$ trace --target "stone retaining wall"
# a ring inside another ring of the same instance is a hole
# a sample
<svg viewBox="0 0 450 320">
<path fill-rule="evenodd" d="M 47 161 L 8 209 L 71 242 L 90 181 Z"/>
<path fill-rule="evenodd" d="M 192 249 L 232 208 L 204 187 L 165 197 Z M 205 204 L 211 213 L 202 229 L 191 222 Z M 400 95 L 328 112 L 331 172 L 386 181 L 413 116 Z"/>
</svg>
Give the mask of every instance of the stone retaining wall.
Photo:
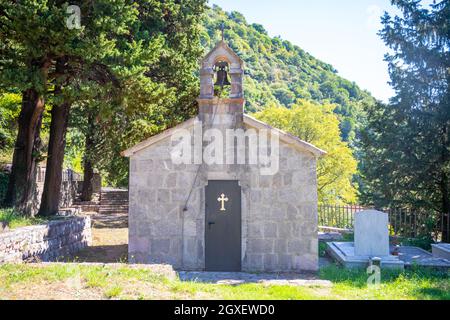
<svg viewBox="0 0 450 320">
<path fill-rule="evenodd" d="M 81 190 L 83 182 L 81 181 L 62 181 L 60 191 L 60 197 L 59 208 L 67 208 L 72 206 Z M 37 182 L 36 189 L 36 195 L 34 199 L 35 205 L 36 210 L 38 210 L 39 206 L 41 200 L 44 187 L 44 182 Z"/>
<path fill-rule="evenodd" d="M 40 225 L 25 227 L 0 234 L 0 263 L 18 263 L 35 260 L 42 261 L 53 261 L 62 256 L 68 256 L 90 245 L 92 241 L 91 230 L 91 221 L 89 217 L 74 217 L 58 221 L 52 221 L 45 225 Z"/>
</svg>

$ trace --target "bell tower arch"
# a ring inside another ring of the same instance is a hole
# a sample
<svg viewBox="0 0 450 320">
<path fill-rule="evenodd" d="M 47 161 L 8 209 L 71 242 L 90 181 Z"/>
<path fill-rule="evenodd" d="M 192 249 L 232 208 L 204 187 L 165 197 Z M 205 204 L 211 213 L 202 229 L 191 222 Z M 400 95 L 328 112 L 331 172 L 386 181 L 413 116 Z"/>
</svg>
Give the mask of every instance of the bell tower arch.
<svg viewBox="0 0 450 320">
<path fill-rule="evenodd" d="M 244 63 L 236 53 L 222 40 L 209 52 L 201 62 L 200 71 L 200 96 L 197 100 L 199 104 L 199 118 L 206 122 L 213 121 L 212 114 L 227 115 L 233 118 L 234 127 L 241 127 L 243 119 L 244 98 L 243 87 Z M 230 87 L 230 93 L 228 97 L 219 97 L 215 95 L 215 85 Z"/>
</svg>

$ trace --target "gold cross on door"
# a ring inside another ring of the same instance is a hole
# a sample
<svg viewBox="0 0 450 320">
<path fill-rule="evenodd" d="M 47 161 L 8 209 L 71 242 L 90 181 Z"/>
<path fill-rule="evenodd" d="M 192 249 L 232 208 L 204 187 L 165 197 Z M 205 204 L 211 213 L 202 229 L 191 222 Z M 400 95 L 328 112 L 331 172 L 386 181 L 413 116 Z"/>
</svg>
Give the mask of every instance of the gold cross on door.
<svg viewBox="0 0 450 320">
<path fill-rule="evenodd" d="M 225 196 L 226 195 L 222 193 L 221 195 L 222 196 L 217 199 L 219 203 L 220 201 L 221 203 L 221 207 L 220 211 L 226 211 L 225 206 L 225 202 L 227 202 L 230 200 Z"/>
</svg>

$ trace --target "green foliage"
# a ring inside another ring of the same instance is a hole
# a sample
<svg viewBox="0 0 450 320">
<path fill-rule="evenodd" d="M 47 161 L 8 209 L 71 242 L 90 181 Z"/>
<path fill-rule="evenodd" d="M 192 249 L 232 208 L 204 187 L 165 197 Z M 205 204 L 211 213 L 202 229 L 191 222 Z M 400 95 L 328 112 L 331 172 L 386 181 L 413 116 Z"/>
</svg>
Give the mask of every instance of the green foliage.
<svg viewBox="0 0 450 320">
<path fill-rule="evenodd" d="M 292 105 L 290 110 L 284 107 L 269 107 L 253 115 L 257 118 L 269 124 L 292 134 L 307 142 L 327 151 L 327 155 L 319 159 L 317 172 L 318 174 L 318 182 L 319 202 L 331 204 L 348 203 L 354 203 L 357 197 L 357 193 L 355 187 L 352 182 L 353 177 L 357 172 L 357 163 L 347 143 L 343 141 L 340 134 L 338 117 L 333 113 L 334 105 L 326 104 L 322 105 L 303 100 L 298 100 L 298 104 Z"/>
<path fill-rule="evenodd" d="M 64 161 L 64 168 L 69 168 L 76 172 L 80 173 L 83 172 L 83 167 L 84 143 L 85 137 L 79 129 L 73 126 L 68 132 L 66 138 L 66 149 Z"/>
<path fill-rule="evenodd" d="M 1 13 L 0 18 L 0 35 L 4 40 L 0 54 L 0 85 L 6 89 L 11 88 L 22 91 L 29 88 L 34 88 L 44 95 L 47 94 L 47 80 L 58 78 L 58 84 L 64 83 L 72 77 L 82 75 L 87 78 L 94 78 L 96 71 L 111 64 L 106 60 L 116 58 L 115 64 L 128 64 L 121 55 L 119 50 L 121 46 L 134 46 L 136 56 L 139 56 L 139 50 L 143 44 L 129 43 L 127 38 L 130 33 L 129 27 L 137 18 L 137 12 L 134 5 L 124 0 L 119 0 L 114 2 L 103 0 L 93 3 L 89 1 L 74 1 L 70 4 L 80 6 L 82 21 L 81 28 L 68 28 L 66 24 L 68 3 L 64 1 L 44 1 L 28 0 L 15 3 L 5 0 L 0 0 Z M 66 70 L 71 72 L 63 75 L 49 73 L 49 68 L 55 65 L 56 59 L 67 58 Z M 84 88 L 80 86 L 70 92 L 75 95 Z"/>
<path fill-rule="evenodd" d="M 27 217 L 23 215 L 11 208 L 3 208 L 5 209 L 0 208 L 0 222 L 6 222 L 9 229 L 14 229 L 18 228 L 33 225 L 44 224 L 49 221 L 41 218 L 31 217 Z"/>
<path fill-rule="evenodd" d="M 124 0 L 113 1 L 103 0 L 93 2 L 84 0 L 74 1 L 70 4 L 79 6 L 81 15 L 81 28 L 69 28 L 66 24 L 68 3 L 64 1 L 42 1 L 28 0 L 17 3 L 0 0 L 0 37 L 2 41 L 0 48 L 0 89 L 9 92 L 21 91 L 31 88 L 45 98 L 46 108 L 50 105 L 56 108 L 63 102 L 73 106 L 74 110 L 79 104 L 97 101 L 104 106 L 108 106 L 110 115 L 125 103 L 128 92 L 121 87 L 134 88 L 134 95 L 145 91 L 151 97 L 161 99 L 161 90 L 157 84 L 153 84 L 152 91 L 148 91 L 150 78 L 144 77 L 144 73 L 162 56 L 171 58 L 170 51 L 165 55 L 158 49 L 164 47 L 161 32 L 147 33 L 151 27 L 142 25 L 149 22 L 147 16 L 153 15 L 160 17 L 171 13 L 168 5 L 159 10 L 158 1 L 141 1 L 137 4 Z M 77 149 L 68 152 L 72 162 L 80 155 Z M 34 152 L 33 162 L 45 158 L 45 153 L 41 155 Z M 39 139 L 36 140 L 35 150 L 39 150 Z M 23 186 L 17 186 L 17 190 L 28 189 Z M 62 140 L 55 143 L 61 146 Z M 28 139 L 26 143 L 35 144 Z M 49 166 L 48 170 L 57 170 Z"/>
<path fill-rule="evenodd" d="M 326 255 L 327 243 L 322 241 L 319 241 L 319 257 L 325 257 Z"/>
<path fill-rule="evenodd" d="M 81 29 L 68 29 L 66 23 L 68 2 L 59 1 L 52 2 L 29 0 L 16 4 L 4 0 L 0 0 L 0 38 L 5 39 L 0 48 L 0 86 L 4 91 L 21 90 L 33 87 L 46 97 L 46 104 L 57 106 L 67 100 L 72 104 L 65 165 L 77 170 L 81 168 L 81 157 L 89 157 L 112 185 L 126 185 L 128 161 L 120 156 L 121 151 L 142 140 L 182 121 L 195 113 L 195 98 L 198 94 L 198 83 L 195 71 L 202 52 L 200 45 L 199 25 L 205 5 L 205 0 L 174 1 L 150 0 L 132 1 L 73 1 L 69 4 L 79 6 L 81 11 Z M 57 59 L 65 59 L 64 72 L 60 74 L 53 72 Z M 85 138 L 92 135 L 98 136 L 94 143 L 85 151 Z M 59 95 L 52 94 L 53 88 L 63 88 Z M 94 123 L 95 133 L 88 127 L 89 119 Z"/>
<path fill-rule="evenodd" d="M 352 233 L 345 233 L 344 232 L 342 241 L 345 242 L 353 242 L 354 240 L 354 234 Z"/>
<path fill-rule="evenodd" d="M 402 246 L 412 246 L 421 248 L 428 251 L 431 251 L 431 245 L 435 243 L 430 233 L 429 235 L 422 236 L 414 238 L 399 238 L 398 241 Z"/>
<path fill-rule="evenodd" d="M 122 151 L 141 141 L 181 122 L 194 115 L 196 111 L 195 99 L 198 95 L 198 80 L 195 75 L 202 52 L 200 45 L 199 26 L 205 6 L 203 0 L 192 0 L 181 3 L 174 1 L 138 1 L 135 5 L 139 19 L 133 20 L 131 27 L 134 42 L 141 47 L 132 46 L 126 49 L 123 54 L 133 60 L 127 67 L 119 63 L 114 66 L 121 83 L 121 93 L 123 100 L 117 100 L 92 98 L 77 102 L 71 121 L 71 127 L 76 127 L 85 138 L 91 139 L 87 148 L 84 140 L 72 139 L 70 146 L 80 150 L 85 148 L 83 157 L 90 160 L 104 177 L 103 181 L 112 186 L 126 186 L 128 182 L 128 160 L 120 155 Z M 78 159 L 81 154 L 76 150 L 68 162 Z"/>
<path fill-rule="evenodd" d="M 334 112 L 340 115 L 338 125 L 343 139 L 352 145 L 358 130 L 357 125 L 363 117 L 360 106 L 365 102 L 373 100 L 368 93 L 359 89 L 356 84 L 339 77 L 333 67 L 316 59 L 298 47 L 278 37 L 272 39 L 261 25 L 247 23 L 244 16 L 237 12 L 226 13 L 217 6 L 205 11 L 205 0 L 178 1 L 144 0 L 131 3 L 127 1 L 96 1 L 94 6 L 90 1 L 76 1 L 72 3 L 80 6 L 82 15 L 82 29 L 68 29 L 65 25 L 67 3 L 28 0 L 17 7 L 5 0 L 0 0 L 1 10 L 7 14 L 0 16 L 0 32 L 5 39 L 0 56 L 0 86 L 4 91 L 21 90 L 34 86 L 44 93 L 56 84 L 65 86 L 62 97 L 47 94 L 46 105 L 57 105 L 67 98 L 72 102 L 65 166 L 80 171 L 83 159 L 90 158 L 108 185 L 126 187 L 128 179 L 128 161 L 120 156 L 120 152 L 141 141 L 179 123 L 196 114 L 196 98 L 198 94 L 198 61 L 220 38 L 219 24 L 225 22 L 225 39 L 246 63 L 245 94 L 247 112 L 259 111 L 272 106 L 294 107 L 299 99 L 315 101 L 324 104 L 335 103 Z M 39 64 L 33 64 L 47 57 L 52 64 L 58 56 L 68 57 L 68 75 L 60 77 L 50 72 L 46 83 Z M 342 191 L 343 196 L 328 190 L 328 198 L 340 198 L 350 201 L 354 200 L 354 190 L 349 187 Z M 93 145 L 86 149 L 86 137 L 95 137 Z M 342 180 L 348 180 L 349 172 L 354 172 L 351 164 Z"/>
<path fill-rule="evenodd" d="M 450 79 L 448 71 L 450 34 L 448 20 L 450 5 L 448 1 L 437 2 L 426 8 L 417 1 L 392 1 L 402 12 L 401 16 L 391 17 L 386 13 L 382 20 L 384 26 L 380 34 L 386 45 L 392 49 L 392 53 L 386 56 L 389 66 L 391 82 L 397 93 L 388 106 L 380 103 L 367 106 L 367 128 L 363 131 L 362 142 L 365 153 L 361 168 L 367 188 L 361 198 L 367 203 L 371 203 L 378 207 L 387 207 L 422 208 L 429 211 L 450 212 L 450 188 L 449 184 L 450 168 Z"/>
<path fill-rule="evenodd" d="M 1 94 L 0 92 L 0 163 L 9 160 L 11 151 L 14 145 L 14 141 L 16 133 L 16 121 L 18 117 L 20 108 L 21 100 L 21 96 L 17 94 L 13 93 L 9 93 Z"/>
<path fill-rule="evenodd" d="M 225 39 L 230 46 L 245 62 L 245 69 L 246 73 L 245 84 L 246 112 L 260 111 L 271 105 L 290 107 L 298 99 L 312 100 L 321 103 L 333 103 L 338 105 L 334 111 L 342 116 L 341 128 L 344 141 L 353 141 L 357 129 L 355 124 L 362 115 L 360 103 L 366 99 L 373 100 L 369 93 L 362 90 L 354 83 L 339 77 L 335 69 L 330 65 L 318 60 L 297 46 L 278 37 L 272 38 L 268 35 L 264 27 L 258 24 L 248 24 L 242 14 L 235 12 L 227 13 L 218 6 L 214 5 L 207 13 L 202 31 L 202 43 L 206 52 L 212 48 L 220 38 L 220 26 L 223 22 L 225 26 Z"/>
</svg>

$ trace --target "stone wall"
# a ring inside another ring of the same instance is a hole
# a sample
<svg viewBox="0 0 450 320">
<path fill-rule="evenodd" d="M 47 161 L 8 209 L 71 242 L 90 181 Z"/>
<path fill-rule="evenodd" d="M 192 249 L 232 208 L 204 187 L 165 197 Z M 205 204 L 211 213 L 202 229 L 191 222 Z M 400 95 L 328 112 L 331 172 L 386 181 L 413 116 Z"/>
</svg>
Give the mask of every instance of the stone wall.
<svg viewBox="0 0 450 320">
<path fill-rule="evenodd" d="M 72 206 L 77 197 L 81 190 L 83 181 L 62 181 L 61 185 L 61 189 L 60 202 L 59 204 L 60 208 L 67 208 Z M 35 207 L 38 208 L 41 200 L 44 186 L 44 182 L 37 182 L 37 194 L 35 198 L 36 203 Z"/>
<path fill-rule="evenodd" d="M 134 263 L 164 263 L 171 264 L 175 268 L 184 268 L 183 255 L 184 236 L 188 239 L 190 231 L 183 235 L 184 215 L 190 213 L 182 211 L 199 166 L 193 165 L 173 165 L 170 155 L 171 142 L 168 138 L 140 152 L 130 159 L 129 202 L 129 262 Z M 200 200 L 194 191 L 190 203 L 190 208 L 198 204 Z M 201 258 L 199 249 L 191 254 L 197 260 Z M 193 219 L 189 219 L 188 224 L 196 223 Z M 195 206 L 197 210 L 201 208 Z M 186 250 L 191 250 L 189 246 Z"/>
<path fill-rule="evenodd" d="M 0 233 L 0 263 L 18 263 L 29 260 L 37 260 L 46 262 L 55 260 L 59 257 L 72 255 L 81 249 L 91 245 L 92 240 L 91 231 L 91 221 L 89 217 L 74 217 L 59 221 L 52 221 L 45 225 L 40 225 L 25 227 L 2 233 Z"/>
<path fill-rule="evenodd" d="M 263 176 L 259 174 L 259 167 L 251 166 L 247 180 L 242 183 L 244 197 L 246 201 L 247 210 L 242 210 L 248 214 L 243 215 L 243 225 L 247 248 L 242 267 L 250 271 L 295 271 L 308 270 L 315 271 L 318 267 L 318 233 L 316 165 L 316 158 L 307 152 L 300 152 L 287 145 L 281 145 L 280 152 L 280 169 L 278 173 L 272 176 Z"/>
<path fill-rule="evenodd" d="M 174 165 L 170 158 L 171 140 L 167 138 L 134 154 L 130 159 L 129 256 L 130 262 L 141 263 L 168 263 L 178 269 L 189 270 L 204 270 L 205 191 L 208 180 L 238 180 L 242 190 L 242 271 L 290 271 L 317 270 L 318 266 L 316 158 L 310 152 L 298 150 L 280 141 L 280 168 L 278 173 L 272 176 L 261 176 L 258 165 L 238 165 L 209 167 L 203 166 L 194 185 L 194 181 L 199 165 Z M 184 211 L 191 187 L 194 186 L 188 203 Z"/>
</svg>

